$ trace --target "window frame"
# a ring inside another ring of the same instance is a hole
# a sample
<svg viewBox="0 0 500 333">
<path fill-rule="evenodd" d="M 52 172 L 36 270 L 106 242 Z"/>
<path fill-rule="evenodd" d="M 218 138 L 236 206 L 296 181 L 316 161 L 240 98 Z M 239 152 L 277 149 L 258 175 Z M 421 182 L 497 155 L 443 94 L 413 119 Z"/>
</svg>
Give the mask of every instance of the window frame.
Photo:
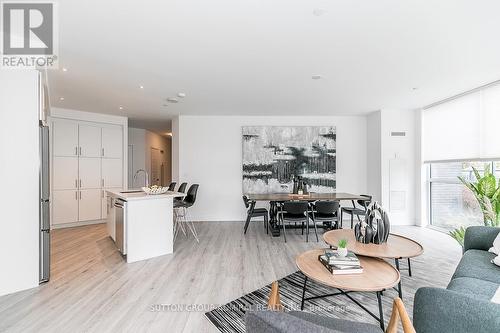
<svg viewBox="0 0 500 333">
<path fill-rule="evenodd" d="M 427 215 L 428 227 L 444 232 L 448 233 L 449 231 L 447 229 L 434 224 L 433 222 L 432 201 L 432 183 L 445 184 L 461 184 L 461 181 L 457 177 L 451 178 L 446 178 L 432 177 L 432 164 L 448 163 L 452 163 L 456 162 L 460 163 L 475 162 L 482 162 L 489 165 L 492 172 L 495 176 L 500 172 L 500 168 L 496 168 L 496 162 L 500 161 L 499 159 L 490 159 L 486 160 L 463 160 L 443 161 L 426 163 L 426 188 L 427 196 L 426 194 Z"/>
</svg>

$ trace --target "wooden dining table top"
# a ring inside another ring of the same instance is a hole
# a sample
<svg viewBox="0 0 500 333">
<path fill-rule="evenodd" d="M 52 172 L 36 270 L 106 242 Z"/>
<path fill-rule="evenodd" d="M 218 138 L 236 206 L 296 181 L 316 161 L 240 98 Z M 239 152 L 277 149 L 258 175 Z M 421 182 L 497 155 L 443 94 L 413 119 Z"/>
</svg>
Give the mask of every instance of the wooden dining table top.
<svg viewBox="0 0 500 333">
<path fill-rule="evenodd" d="M 352 200 L 362 200 L 367 198 L 360 195 L 353 194 L 340 192 L 333 193 L 310 193 L 306 195 L 302 195 L 287 193 L 276 193 L 254 194 L 247 194 L 247 196 L 250 200 L 257 201 L 288 201 L 297 200 L 308 201 L 327 200 L 331 201 Z"/>
</svg>

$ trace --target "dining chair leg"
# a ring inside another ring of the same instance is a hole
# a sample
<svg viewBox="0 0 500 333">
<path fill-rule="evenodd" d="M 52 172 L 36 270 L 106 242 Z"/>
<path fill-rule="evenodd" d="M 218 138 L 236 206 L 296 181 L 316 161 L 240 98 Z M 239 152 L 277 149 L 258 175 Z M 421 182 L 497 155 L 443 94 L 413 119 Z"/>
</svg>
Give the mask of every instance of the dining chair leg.
<svg viewBox="0 0 500 333">
<path fill-rule="evenodd" d="M 356 214 L 358 221 L 361 223 L 360 215 L 358 214 Z"/>
<path fill-rule="evenodd" d="M 317 229 L 316 223 L 314 219 L 312 219 L 313 224 L 316 237 L 318 243 L 319 241 Z"/>
<path fill-rule="evenodd" d="M 251 218 L 250 214 L 248 214 L 247 217 L 246 222 L 244 228 L 244 234 L 246 234 L 249 223 Z"/>
<path fill-rule="evenodd" d="M 343 210 L 341 210 L 340 218 L 340 222 L 339 220 L 338 223 L 339 229 L 342 229 L 343 215 Z"/>
<path fill-rule="evenodd" d="M 264 221 L 266 230 L 266 234 L 268 234 L 269 228 L 269 220 L 267 215 L 264 216 Z"/>
<path fill-rule="evenodd" d="M 351 214 L 351 229 L 353 229 L 354 214 Z"/>
<path fill-rule="evenodd" d="M 284 221 L 282 220 L 281 222 L 283 230 L 283 234 L 285 243 L 287 242 L 286 238 L 285 225 Z"/>
</svg>

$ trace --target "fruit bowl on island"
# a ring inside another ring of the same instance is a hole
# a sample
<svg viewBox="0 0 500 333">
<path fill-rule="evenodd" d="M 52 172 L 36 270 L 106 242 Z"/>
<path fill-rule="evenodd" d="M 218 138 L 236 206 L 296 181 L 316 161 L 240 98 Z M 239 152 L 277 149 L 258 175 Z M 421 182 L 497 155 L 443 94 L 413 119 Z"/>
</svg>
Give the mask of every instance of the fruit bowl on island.
<svg viewBox="0 0 500 333">
<path fill-rule="evenodd" d="M 157 195 L 166 193 L 168 191 L 168 187 L 166 187 L 155 185 L 151 185 L 153 186 L 146 187 L 142 187 L 142 189 L 146 194 L 151 195 Z"/>
</svg>

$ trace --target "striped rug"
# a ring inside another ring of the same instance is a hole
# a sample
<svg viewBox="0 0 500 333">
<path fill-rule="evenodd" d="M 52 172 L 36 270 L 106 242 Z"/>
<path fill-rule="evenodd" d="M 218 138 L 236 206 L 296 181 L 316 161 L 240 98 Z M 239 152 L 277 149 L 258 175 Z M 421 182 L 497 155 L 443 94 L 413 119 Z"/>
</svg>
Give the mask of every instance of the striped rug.
<svg viewBox="0 0 500 333">
<path fill-rule="evenodd" d="M 246 311 L 253 310 L 257 311 L 266 309 L 267 302 L 271 289 L 271 284 L 270 284 L 204 314 L 219 331 L 224 333 L 245 332 L 244 316 Z M 324 316 L 340 318 L 376 324 L 378 322 L 344 296 L 333 296 L 335 297 L 322 298 L 306 301 L 304 311 L 306 311 Z M 286 311 L 296 310 L 300 310 L 300 306 L 302 293 L 302 288 L 304 281 L 304 275 L 300 272 L 296 272 L 279 280 L 279 289 L 281 302 L 284 306 Z M 374 313 L 378 314 L 378 310 L 377 301 L 375 293 L 356 293 L 351 295 L 363 304 Z M 309 279 L 307 285 L 306 297 L 317 296 L 336 292 L 336 290 L 317 283 Z M 397 296 L 396 290 L 389 290 L 384 293 L 383 302 L 385 316 L 384 318 L 387 323 L 391 311 L 392 299 Z"/>
</svg>

